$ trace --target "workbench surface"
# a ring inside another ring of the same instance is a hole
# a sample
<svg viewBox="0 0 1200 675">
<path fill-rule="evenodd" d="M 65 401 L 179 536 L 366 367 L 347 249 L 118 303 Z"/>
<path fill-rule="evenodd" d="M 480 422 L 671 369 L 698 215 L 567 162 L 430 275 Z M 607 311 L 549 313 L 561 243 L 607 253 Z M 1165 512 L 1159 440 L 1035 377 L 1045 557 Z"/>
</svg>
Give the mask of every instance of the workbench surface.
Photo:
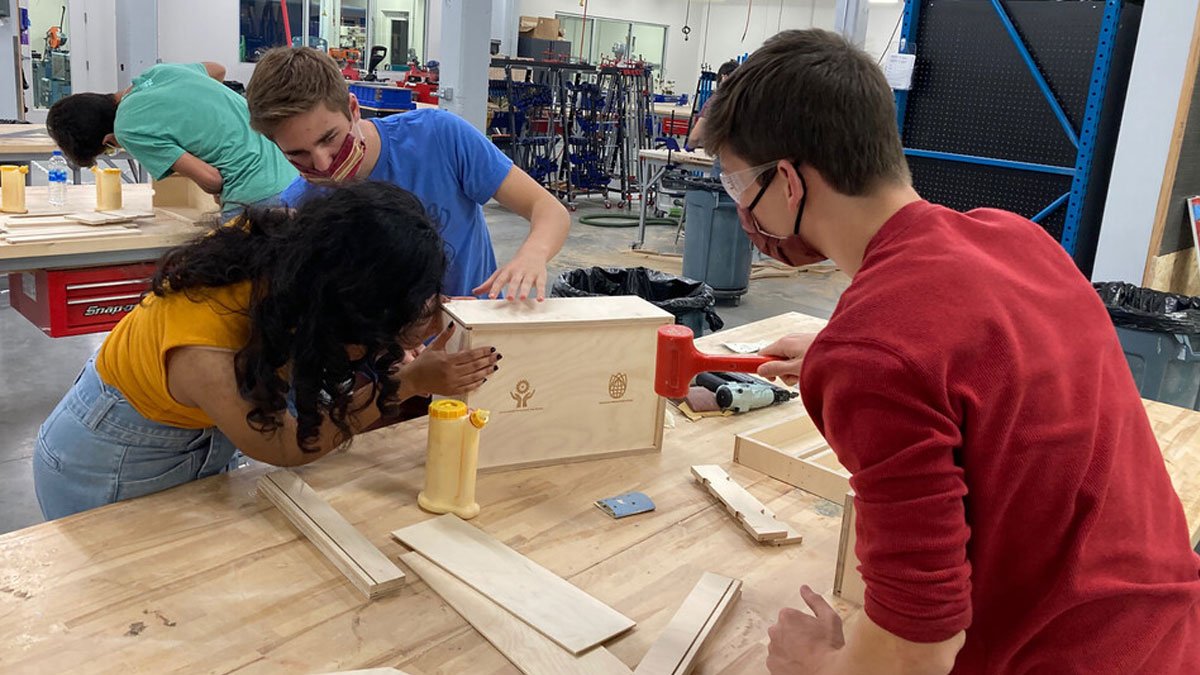
<svg viewBox="0 0 1200 675">
<path fill-rule="evenodd" d="M 714 163 L 714 158 L 703 151 L 670 151 L 664 148 L 644 149 L 639 151 L 639 160 L 651 160 L 656 163 L 665 163 L 669 161 L 674 164 L 701 167 L 712 167 Z"/>
<path fill-rule="evenodd" d="M 0 271 L 6 272 L 53 267 L 78 266 L 114 262 L 154 261 L 168 248 L 184 243 L 202 231 L 197 222 L 203 224 L 204 218 L 198 213 L 187 219 L 158 210 L 155 217 L 136 221 L 140 234 L 38 243 L 14 244 L 0 241 Z M 58 211 L 94 211 L 96 202 L 94 185 L 68 185 L 67 207 L 53 210 L 48 204 L 48 186 L 28 187 L 26 203 L 31 212 Z M 122 190 L 123 210 L 150 211 L 153 192 L 149 184 L 124 184 Z M 187 210 L 177 209 L 181 214 Z"/>
<path fill-rule="evenodd" d="M 388 665 L 413 673 L 516 673 L 514 668 L 413 573 L 401 592 L 369 603 L 273 506 L 255 496 L 255 482 L 268 468 L 255 467 L 0 536 L 0 672 L 185 672 L 308 673 Z M 768 629 L 781 607 L 801 605 L 797 589 L 802 582 L 825 594 L 832 586 L 842 507 L 731 463 L 734 434 L 803 413 L 799 402 L 742 415 L 691 423 L 677 414 L 665 435 L 664 453 L 482 475 L 477 488 L 483 511 L 473 523 L 638 622 L 634 631 L 607 644 L 630 667 L 641 659 L 704 571 L 743 579 L 742 596 L 702 659 L 701 673 L 763 673 Z M 417 510 L 414 499 L 422 486 L 426 423 L 419 421 L 361 436 L 347 452 L 330 455 L 297 472 L 390 558 L 405 551 L 388 533 L 432 516 Z M 805 537 L 802 545 L 758 546 L 690 475 L 690 465 L 717 462 Z M 1194 528 L 1200 513 L 1200 413 L 1151 402 L 1146 404 Z M 719 342 L 771 339 L 792 331 L 820 329 L 824 321 L 789 313 L 704 339 L 702 347 L 720 353 Z M 642 490 L 658 504 L 655 512 L 614 521 L 592 505 L 593 499 Z"/>
<path fill-rule="evenodd" d="M 0 156 L 31 155 L 48 155 L 59 148 L 49 135 L 44 124 L 0 124 Z"/>
</svg>

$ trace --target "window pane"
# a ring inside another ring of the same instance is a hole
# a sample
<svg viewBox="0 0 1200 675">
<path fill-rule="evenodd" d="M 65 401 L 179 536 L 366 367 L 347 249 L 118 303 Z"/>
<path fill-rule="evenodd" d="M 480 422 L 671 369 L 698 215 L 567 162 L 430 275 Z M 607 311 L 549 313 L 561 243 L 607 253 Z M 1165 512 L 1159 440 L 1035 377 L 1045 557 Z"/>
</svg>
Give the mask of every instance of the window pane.
<svg viewBox="0 0 1200 675">
<path fill-rule="evenodd" d="M 634 22 L 632 27 L 631 56 L 635 60 L 640 58 L 647 62 L 656 66 L 656 71 L 661 73 L 665 52 L 666 28 L 662 26 Z"/>
<path fill-rule="evenodd" d="M 624 57 L 628 52 L 628 42 L 630 26 L 629 22 L 598 19 L 595 30 L 595 40 L 597 48 L 596 62 L 606 59 L 613 60 Z"/>
</svg>

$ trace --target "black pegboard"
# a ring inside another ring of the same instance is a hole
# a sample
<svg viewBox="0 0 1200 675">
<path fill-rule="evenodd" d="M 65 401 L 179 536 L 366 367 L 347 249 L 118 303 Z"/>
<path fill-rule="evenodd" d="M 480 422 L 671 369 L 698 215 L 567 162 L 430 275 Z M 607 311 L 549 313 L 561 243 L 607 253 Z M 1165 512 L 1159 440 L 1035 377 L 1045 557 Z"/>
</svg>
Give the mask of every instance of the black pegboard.
<svg viewBox="0 0 1200 675">
<path fill-rule="evenodd" d="M 907 147 L 1067 167 L 1075 166 L 1076 148 L 1072 145 L 988 0 L 923 0 L 920 14 L 913 85 L 909 93 L 903 133 Z M 1082 114 L 1095 55 L 1096 38 L 1103 13 L 1103 2 L 1046 2 L 1042 0 L 1010 0 L 1005 4 L 1019 31 L 1038 41 L 1029 45 L 1036 61 L 1041 53 L 1049 82 L 1077 126 Z"/>
<path fill-rule="evenodd" d="M 950 162 L 910 156 L 908 160 L 914 183 L 924 199 L 961 211 L 966 211 L 983 206 L 1004 209 L 1030 219 L 1071 188 L 1071 177 L 980 165 Z M 1056 239 L 1061 238 L 1066 210 L 1064 205 L 1042 220 L 1041 225 Z"/>
<path fill-rule="evenodd" d="M 917 59 L 902 129 L 904 147 L 1074 169 L 1079 156 L 989 0 L 918 0 L 921 8 L 914 43 Z M 1003 0 L 1003 5 L 1036 64 L 1078 135 L 1084 118 L 1100 113 L 1095 155 L 1076 235 L 1075 258 L 1086 274 L 1091 268 L 1127 83 L 1113 79 L 1127 78 L 1140 21 L 1140 1 L 1127 0 L 1122 6 L 1107 94 L 1102 102 L 1088 100 L 1105 11 L 1105 0 Z M 1072 188 L 1072 177 L 942 160 L 910 157 L 916 189 L 925 197 L 960 210 L 982 207 L 1004 208 L 1031 218 Z M 1061 240 L 1067 212 L 1065 203 L 1041 222 L 1052 235 Z"/>
</svg>

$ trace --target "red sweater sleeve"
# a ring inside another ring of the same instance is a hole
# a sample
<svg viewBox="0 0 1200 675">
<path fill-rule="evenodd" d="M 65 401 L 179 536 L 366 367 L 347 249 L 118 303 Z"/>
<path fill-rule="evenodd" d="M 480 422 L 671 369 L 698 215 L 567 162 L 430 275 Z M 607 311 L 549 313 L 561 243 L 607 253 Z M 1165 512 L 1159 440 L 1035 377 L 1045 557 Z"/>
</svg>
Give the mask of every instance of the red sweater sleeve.
<svg viewBox="0 0 1200 675">
<path fill-rule="evenodd" d="M 941 642 L 966 629 L 971 621 L 971 569 L 967 556 L 968 528 L 963 501 L 967 491 L 962 469 L 954 457 L 963 440 L 947 393 L 890 346 L 870 340 L 818 339 L 805 361 L 802 383 L 804 401 L 813 419 L 852 476 L 857 514 L 857 553 L 866 589 L 864 610 L 875 623 L 898 637 L 915 642 Z"/>
</svg>

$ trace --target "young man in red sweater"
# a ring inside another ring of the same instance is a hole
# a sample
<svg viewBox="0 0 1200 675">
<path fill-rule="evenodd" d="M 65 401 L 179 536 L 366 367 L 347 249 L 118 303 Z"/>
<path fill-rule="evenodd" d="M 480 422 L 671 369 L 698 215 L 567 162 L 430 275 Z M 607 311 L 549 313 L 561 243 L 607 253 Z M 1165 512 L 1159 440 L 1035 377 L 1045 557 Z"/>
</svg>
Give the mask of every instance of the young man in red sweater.
<svg viewBox="0 0 1200 675">
<path fill-rule="evenodd" d="M 721 157 L 726 187 L 742 209 L 743 225 L 760 249 L 793 265 L 831 257 L 853 279 L 825 329 L 816 336 L 790 336 L 765 350 L 786 359 L 763 368 L 761 374 L 799 383 L 806 408 L 851 474 L 858 512 L 857 551 L 866 588 L 865 607 L 847 635 L 833 610 L 807 587 L 801 593 L 816 616 L 785 608 L 772 630 L 767 666 L 775 675 L 849 673 L 1200 673 L 1200 557 L 1191 550 L 1186 520 L 1104 306 L 1066 252 L 1037 225 L 1012 213 L 983 209 L 963 214 L 925 201 L 913 190 L 899 139 L 892 93 L 874 61 L 833 33 L 808 30 L 781 32 L 751 56 L 716 94 L 707 122 L 706 148 Z"/>
</svg>

